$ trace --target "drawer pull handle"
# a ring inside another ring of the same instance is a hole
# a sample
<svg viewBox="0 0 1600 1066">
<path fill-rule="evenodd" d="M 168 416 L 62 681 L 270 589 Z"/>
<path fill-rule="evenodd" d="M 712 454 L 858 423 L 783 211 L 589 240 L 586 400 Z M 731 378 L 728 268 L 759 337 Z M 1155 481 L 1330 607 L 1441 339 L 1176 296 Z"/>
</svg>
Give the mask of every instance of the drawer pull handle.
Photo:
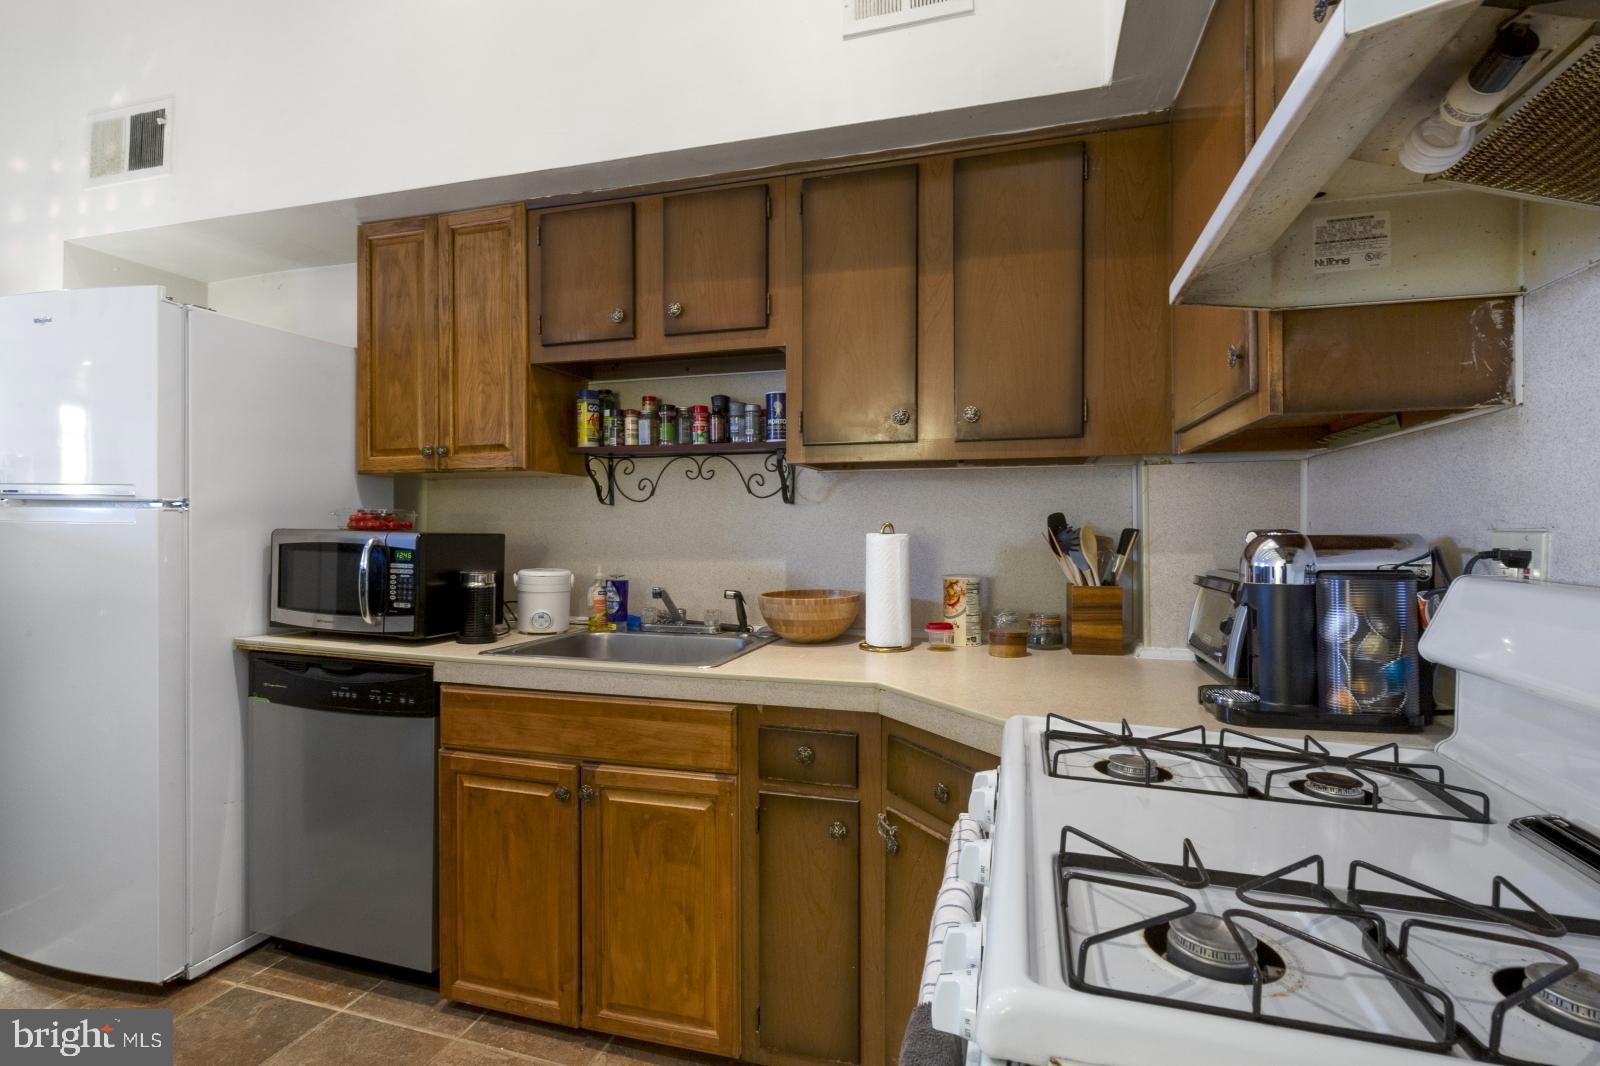
<svg viewBox="0 0 1600 1066">
<path fill-rule="evenodd" d="M 562 803 L 568 803 L 571 799 L 571 790 L 567 787 L 563 785 L 557 786 L 553 793 L 556 800 Z"/>
<path fill-rule="evenodd" d="M 683 303 L 674 301 L 668 304 L 666 308 L 666 313 L 668 317 L 676 319 L 680 317 L 684 311 Z"/>
<path fill-rule="evenodd" d="M 932 789 L 932 793 L 935 800 L 941 804 L 945 804 L 949 802 L 951 795 L 947 786 L 942 783 L 935 783 Z"/>
<path fill-rule="evenodd" d="M 591 785 L 581 785 L 578 794 L 580 802 L 591 802 L 595 797 L 595 791 Z"/>
<path fill-rule="evenodd" d="M 848 827 L 843 823 L 839 821 L 833 821 L 828 828 L 829 835 L 833 840 L 837 841 L 846 839 L 848 835 Z"/>
<path fill-rule="evenodd" d="M 803 765 L 810 765 L 814 763 L 816 755 L 814 749 L 807 745 L 801 745 L 796 749 L 795 756 L 797 762 Z"/>
<path fill-rule="evenodd" d="M 897 834 L 899 828 L 889 822 L 885 812 L 880 811 L 877 816 L 877 833 L 884 840 L 886 851 L 891 855 L 896 854 L 900 847 Z"/>
</svg>

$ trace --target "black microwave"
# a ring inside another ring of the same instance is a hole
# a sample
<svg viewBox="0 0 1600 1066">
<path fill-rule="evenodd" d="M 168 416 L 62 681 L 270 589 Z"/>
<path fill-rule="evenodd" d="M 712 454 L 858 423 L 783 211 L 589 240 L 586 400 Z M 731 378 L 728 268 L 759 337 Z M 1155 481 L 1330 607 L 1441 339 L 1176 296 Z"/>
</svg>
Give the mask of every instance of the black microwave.
<svg viewBox="0 0 1600 1066">
<path fill-rule="evenodd" d="M 382 532 L 335 530 L 279 529 L 272 533 L 270 552 L 270 622 L 346 634 L 425 640 L 460 633 L 466 604 L 460 572 L 467 570 L 494 570 L 497 589 L 504 589 L 505 537 L 501 534 Z M 502 619 L 502 606 L 496 597 L 496 623 Z"/>
</svg>

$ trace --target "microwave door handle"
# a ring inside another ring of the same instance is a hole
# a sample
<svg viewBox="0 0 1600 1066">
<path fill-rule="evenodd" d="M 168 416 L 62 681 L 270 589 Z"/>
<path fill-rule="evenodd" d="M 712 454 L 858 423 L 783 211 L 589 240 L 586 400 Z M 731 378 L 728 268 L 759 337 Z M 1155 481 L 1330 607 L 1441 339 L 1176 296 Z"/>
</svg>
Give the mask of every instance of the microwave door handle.
<svg viewBox="0 0 1600 1066">
<path fill-rule="evenodd" d="M 364 545 L 360 557 L 358 573 L 358 597 L 361 616 L 364 623 L 370 626 L 376 625 L 376 621 L 370 606 L 370 563 L 372 550 L 379 542 L 377 538 L 369 538 Z"/>
</svg>

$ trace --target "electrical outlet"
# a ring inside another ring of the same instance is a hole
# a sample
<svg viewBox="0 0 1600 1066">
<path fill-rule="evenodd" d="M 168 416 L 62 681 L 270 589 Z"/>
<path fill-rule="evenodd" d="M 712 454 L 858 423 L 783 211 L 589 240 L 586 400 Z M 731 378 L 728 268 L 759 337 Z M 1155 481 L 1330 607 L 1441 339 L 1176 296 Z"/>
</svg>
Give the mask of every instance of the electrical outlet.
<svg viewBox="0 0 1600 1066">
<path fill-rule="evenodd" d="M 1490 547 L 1530 551 L 1532 556 L 1527 573 L 1528 578 L 1539 580 L 1550 580 L 1551 531 L 1542 529 L 1497 529 L 1491 531 Z M 1502 575 L 1507 576 L 1517 576 L 1502 567 Z"/>
</svg>

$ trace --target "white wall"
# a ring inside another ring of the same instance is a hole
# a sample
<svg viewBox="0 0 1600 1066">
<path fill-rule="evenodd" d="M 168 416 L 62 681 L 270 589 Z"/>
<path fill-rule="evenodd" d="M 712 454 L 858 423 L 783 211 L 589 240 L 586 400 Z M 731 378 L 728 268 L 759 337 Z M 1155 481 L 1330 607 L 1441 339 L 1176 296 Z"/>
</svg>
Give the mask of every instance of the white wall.
<svg viewBox="0 0 1600 1066">
<path fill-rule="evenodd" d="M 173 0 L 114 5 L 96 0 L 6 4 L 0 60 L 0 293 L 56 286 L 61 280 L 61 242 L 70 238 L 708 146 L 1075 91 L 1108 82 L 1121 3 L 980 2 L 976 14 L 844 42 L 838 0 L 732 0 L 594 5 L 554 0 L 340 0 L 285 0 L 269 5 Z M 86 189 L 85 118 L 90 111 L 173 95 L 171 175 L 132 183 Z"/>
<path fill-rule="evenodd" d="M 202 282 L 81 246 L 69 244 L 63 247 L 62 288 L 79 288 L 157 285 L 165 286 L 169 297 L 179 302 L 207 306 L 207 285 Z"/>
<path fill-rule="evenodd" d="M 1486 549 L 1491 528 L 1551 528 L 1553 579 L 1600 586 L 1600 420 L 1595 413 L 1600 381 L 1600 268 L 1594 268 L 1533 292 L 1525 300 L 1523 322 L 1524 406 L 1450 425 L 1309 460 L 1306 501 L 1312 528 L 1321 530 L 1419 532 L 1434 538 L 1447 538 L 1464 550 Z"/>
<path fill-rule="evenodd" d="M 356 266 L 351 263 L 211 282 L 208 288 L 208 306 L 228 316 L 351 347 L 356 345 Z"/>
</svg>

